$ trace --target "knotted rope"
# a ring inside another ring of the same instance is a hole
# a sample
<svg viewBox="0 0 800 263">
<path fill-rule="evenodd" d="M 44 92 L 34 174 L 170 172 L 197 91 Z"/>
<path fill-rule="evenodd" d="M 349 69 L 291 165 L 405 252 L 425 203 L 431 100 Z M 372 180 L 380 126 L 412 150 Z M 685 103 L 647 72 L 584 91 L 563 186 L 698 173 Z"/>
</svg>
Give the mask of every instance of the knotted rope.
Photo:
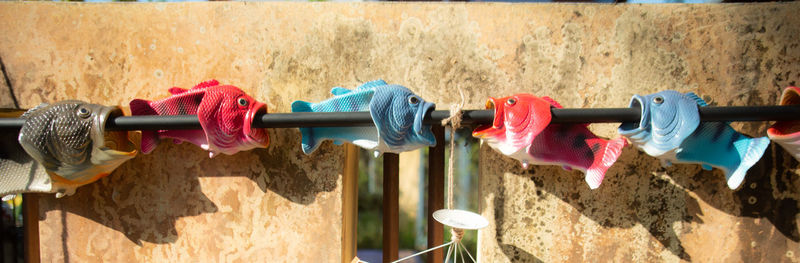
<svg viewBox="0 0 800 263">
<path fill-rule="evenodd" d="M 459 93 L 462 100 L 457 104 L 452 104 L 449 110 L 450 116 L 447 118 L 442 120 L 442 126 L 450 125 L 450 152 L 448 168 L 448 175 L 447 190 L 448 188 L 447 205 L 447 209 L 454 209 L 454 174 L 455 140 L 455 131 L 461 127 L 462 116 L 462 112 L 465 102 L 465 96 L 463 91 L 459 86 Z M 464 233 L 462 229 L 455 228 L 451 228 L 451 240 L 458 244 L 463 237 Z"/>
<path fill-rule="evenodd" d="M 462 115 L 462 111 L 466 99 L 463 91 L 459 86 L 458 90 L 461 97 L 461 102 L 450 106 L 450 116 L 442 121 L 442 126 L 450 126 L 450 154 L 448 168 L 448 180 L 447 187 L 448 191 L 447 204 L 447 209 L 453 209 L 454 205 L 454 167 L 455 131 L 461 127 Z M 393 262 L 400 262 L 426 253 L 442 247 L 449 246 L 445 262 L 447 262 L 452 251 L 454 254 L 453 262 L 457 261 L 457 255 L 461 249 L 468 255 L 473 262 L 476 262 L 464 245 L 460 242 L 464 235 L 463 229 L 451 228 L 451 241 L 446 243 L 411 255 Z M 463 254 L 462 256 L 462 261 L 464 261 Z"/>
</svg>

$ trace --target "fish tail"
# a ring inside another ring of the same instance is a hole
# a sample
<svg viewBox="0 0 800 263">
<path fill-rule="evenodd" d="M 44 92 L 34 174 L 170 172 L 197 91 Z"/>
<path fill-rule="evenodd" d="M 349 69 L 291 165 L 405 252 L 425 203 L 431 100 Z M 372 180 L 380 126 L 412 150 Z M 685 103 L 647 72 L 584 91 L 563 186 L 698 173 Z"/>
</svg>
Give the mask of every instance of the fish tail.
<svg viewBox="0 0 800 263">
<path fill-rule="evenodd" d="M 156 130 L 141 130 L 141 141 L 140 146 L 142 154 L 147 154 L 153 151 L 158 144 L 160 139 Z M 149 104 L 149 101 L 140 99 L 133 99 L 129 104 L 132 116 L 143 115 L 158 115 L 154 108 Z"/>
<path fill-rule="evenodd" d="M 599 187 L 603 180 L 606 172 L 617 160 L 621 154 L 622 148 L 627 145 L 627 141 L 622 136 L 615 139 L 606 141 L 605 140 L 601 143 L 603 147 L 600 147 L 601 151 L 596 152 L 596 154 L 602 154 L 595 157 L 595 159 L 591 166 L 586 170 L 585 180 L 592 190 Z"/>
<path fill-rule="evenodd" d="M 764 153 L 770 142 L 767 137 L 759 137 L 757 138 L 747 138 L 734 143 L 741 158 L 741 161 L 737 167 L 731 172 L 726 175 L 726 180 L 730 189 L 737 189 L 742 182 L 748 170 L 760 160 Z M 743 141 L 746 142 L 743 146 L 747 147 L 740 147 L 736 145 Z"/>
<path fill-rule="evenodd" d="M 314 132 L 313 128 L 309 127 L 300 127 L 299 129 L 301 133 L 302 139 L 301 143 L 302 145 L 302 149 L 305 154 L 309 154 L 313 152 L 319 145 L 321 142 L 314 137 Z M 292 108 L 292 112 L 313 112 L 313 109 L 311 107 L 311 103 L 303 101 L 294 101 L 291 106 Z"/>
</svg>

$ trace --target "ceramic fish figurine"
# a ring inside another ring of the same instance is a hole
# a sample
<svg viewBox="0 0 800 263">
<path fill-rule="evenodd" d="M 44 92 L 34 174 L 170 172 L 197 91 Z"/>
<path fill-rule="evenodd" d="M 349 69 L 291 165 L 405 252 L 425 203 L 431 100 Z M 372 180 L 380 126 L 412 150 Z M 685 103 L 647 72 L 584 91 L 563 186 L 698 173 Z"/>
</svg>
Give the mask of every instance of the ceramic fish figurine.
<svg viewBox="0 0 800 263">
<path fill-rule="evenodd" d="M 630 107 L 636 107 L 641 109 L 641 119 L 638 123 L 634 122 L 625 122 L 621 124 L 618 130 L 620 134 L 627 137 L 631 142 L 649 155 L 661 159 L 663 165 L 668 166 L 672 163 L 700 163 L 703 169 L 710 170 L 714 167 L 720 168 L 724 172 L 729 188 L 735 189 L 741 184 L 748 169 L 760 159 L 769 143 L 767 137 L 751 138 L 737 132 L 725 122 L 700 122 L 698 107 L 707 106 L 706 102 L 692 92 L 684 94 L 669 90 L 645 96 L 636 95 L 631 99 Z"/>
<path fill-rule="evenodd" d="M 1 195 L 29 192 L 41 192 L 56 193 L 57 197 L 74 194 L 76 187 L 88 184 L 106 176 L 124 162 L 134 157 L 137 152 L 133 143 L 128 140 L 128 133 L 123 131 L 106 132 L 104 127 L 106 119 L 112 114 L 121 114 L 119 107 L 110 107 L 71 100 L 50 104 L 44 103 L 28 111 L 21 116 L 25 121 L 18 135 L 18 145 L 7 138 L 2 141 L 4 151 L 0 167 L 3 173 Z M 33 164 L 18 149 L 23 148 L 25 153 L 39 164 Z"/>
<path fill-rule="evenodd" d="M 303 101 L 293 101 L 292 106 L 292 112 L 348 112 L 369 111 L 375 126 L 351 127 L 320 127 L 300 128 L 302 136 L 302 148 L 305 154 L 311 154 L 325 139 L 333 140 L 336 145 L 346 142 L 350 142 L 363 148 L 374 151 L 376 158 L 384 152 L 398 153 L 436 144 L 430 125 L 423 124 L 423 119 L 427 112 L 435 108 L 435 104 L 427 102 L 403 86 L 397 85 L 390 85 L 382 80 L 376 80 L 365 83 L 353 90 L 337 87 L 333 88 L 331 92 L 334 97 L 319 103 L 311 103 Z"/>
<path fill-rule="evenodd" d="M 486 109 L 494 109 L 494 120 L 492 124 L 480 126 L 473 131 L 473 136 L 480 138 L 491 147 L 506 155 L 521 161 L 524 168 L 531 164 L 539 164 L 560 165 L 566 170 L 577 169 L 585 172 L 585 180 L 591 189 L 595 189 L 600 186 L 607 170 L 618 158 L 623 147 L 628 143 L 621 137 L 611 140 L 602 139 L 594 134 L 587 128 L 587 124 L 563 124 L 551 123 L 551 108 L 562 108 L 557 102 L 548 97 L 538 97 L 528 94 L 518 94 L 513 96 L 502 98 L 491 98 L 487 101 Z"/>
<path fill-rule="evenodd" d="M 266 148 L 269 142 L 268 131 L 264 128 L 254 128 L 251 124 L 256 115 L 267 112 L 265 104 L 257 101 L 235 86 L 227 85 L 221 85 L 215 80 L 210 80 L 199 84 L 189 90 L 175 87 L 168 90 L 173 96 L 155 101 L 135 99 L 130 102 L 131 115 L 197 115 L 203 130 L 172 130 L 142 131 L 141 148 L 143 153 L 150 153 L 162 138 L 172 138 L 176 144 L 185 141 L 195 144 L 210 152 L 208 156 L 213 157 L 220 153 L 231 155 L 238 152 L 258 148 Z"/>
<path fill-rule="evenodd" d="M 779 144 L 796 159 L 800 161 L 800 121 L 778 121 L 767 130 L 768 137 L 773 141 Z M 780 105 L 796 105 L 800 104 L 800 88 L 796 87 L 787 87 L 783 92 Z"/>
</svg>

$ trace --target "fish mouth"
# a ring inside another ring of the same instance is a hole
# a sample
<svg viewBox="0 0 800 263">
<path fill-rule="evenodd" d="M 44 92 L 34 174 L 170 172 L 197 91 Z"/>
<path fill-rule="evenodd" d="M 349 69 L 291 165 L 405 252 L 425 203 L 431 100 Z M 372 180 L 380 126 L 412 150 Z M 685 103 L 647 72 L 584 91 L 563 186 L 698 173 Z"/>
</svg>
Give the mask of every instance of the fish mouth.
<svg viewBox="0 0 800 263">
<path fill-rule="evenodd" d="M 484 138 L 490 136 L 490 131 L 495 131 L 499 129 L 502 125 L 503 117 L 501 109 L 497 107 L 497 99 L 490 97 L 485 104 L 485 109 L 490 109 L 494 110 L 494 116 L 492 124 L 486 124 L 478 126 L 472 133 L 473 137 Z"/>
<path fill-rule="evenodd" d="M 645 100 L 643 96 L 638 95 L 634 95 L 631 99 L 629 104 L 629 108 L 636 108 L 640 109 L 640 118 L 638 122 L 624 122 L 620 125 L 619 129 L 621 133 L 627 133 L 634 132 L 641 129 L 646 126 L 646 121 L 649 120 L 649 110 L 648 104 L 644 103 Z"/>
<path fill-rule="evenodd" d="M 800 132 L 800 121 L 778 121 L 770 127 L 767 131 L 768 135 L 775 137 L 776 136 L 783 136 L 795 133 Z M 785 89 L 782 94 L 781 99 L 780 105 L 796 105 L 800 104 L 800 88 L 791 86 Z"/>
<path fill-rule="evenodd" d="M 248 141 L 252 144 L 263 147 L 267 146 L 269 142 L 268 133 L 266 128 L 260 128 L 252 127 L 253 120 L 254 120 L 264 114 L 267 114 L 267 109 L 266 104 L 256 101 L 249 109 L 246 115 L 243 130 L 245 134 Z"/>
<path fill-rule="evenodd" d="M 427 116 L 429 112 L 435 109 L 435 104 L 427 101 L 423 101 L 422 105 L 420 106 L 415 115 L 415 120 L 413 125 L 413 129 L 416 134 L 422 138 L 427 145 L 431 146 L 436 145 L 435 138 L 430 130 L 428 128 L 427 132 L 423 130 L 423 124 L 425 116 Z"/>
<path fill-rule="evenodd" d="M 105 139 L 106 133 L 105 126 L 106 122 L 110 116 L 122 116 L 124 115 L 122 111 L 119 107 L 113 106 L 104 106 L 93 104 L 85 104 L 85 107 L 89 107 L 93 111 L 94 124 L 92 128 L 91 137 L 92 141 L 97 145 L 105 145 Z"/>
</svg>

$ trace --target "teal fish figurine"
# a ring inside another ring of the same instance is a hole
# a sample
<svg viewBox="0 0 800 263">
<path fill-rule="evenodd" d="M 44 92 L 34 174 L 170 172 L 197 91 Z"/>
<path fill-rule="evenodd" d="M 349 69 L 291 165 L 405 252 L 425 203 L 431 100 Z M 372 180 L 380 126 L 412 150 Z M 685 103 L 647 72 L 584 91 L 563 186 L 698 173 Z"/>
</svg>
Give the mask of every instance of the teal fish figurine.
<svg viewBox="0 0 800 263">
<path fill-rule="evenodd" d="M 302 101 L 293 101 L 292 106 L 292 112 L 358 112 L 369 111 L 375 126 L 351 127 L 314 127 L 300 128 L 302 136 L 302 149 L 304 153 L 310 154 L 326 139 L 332 140 L 338 145 L 344 142 L 350 142 L 363 148 L 374 151 L 376 158 L 384 152 L 397 153 L 435 145 L 436 141 L 429 124 L 423 124 L 424 117 L 428 111 L 435 109 L 435 104 L 426 101 L 412 92 L 408 88 L 398 85 L 391 85 L 382 80 L 376 80 L 365 83 L 353 90 L 337 87 L 330 90 L 334 97 L 318 103 L 313 103 Z"/>
<path fill-rule="evenodd" d="M 725 122 L 700 122 L 698 107 L 707 106 L 706 102 L 692 92 L 684 94 L 674 91 L 668 90 L 644 96 L 634 95 L 630 102 L 630 107 L 641 108 L 641 118 L 639 122 L 623 122 L 618 129 L 619 133 L 627 138 L 635 145 L 649 155 L 660 159 L 663 165 L 668 167 L 672 163 L 698 163 L 706 170 L 711 170 L 713 166 L 719 168 L 724 172 L 729 189 L 737 189 L 742 182 L 748 169 L 754 165 L 761 157 L 769 144 L 767 137 L 751 138 L 737 132 Z"/>
</svg>

